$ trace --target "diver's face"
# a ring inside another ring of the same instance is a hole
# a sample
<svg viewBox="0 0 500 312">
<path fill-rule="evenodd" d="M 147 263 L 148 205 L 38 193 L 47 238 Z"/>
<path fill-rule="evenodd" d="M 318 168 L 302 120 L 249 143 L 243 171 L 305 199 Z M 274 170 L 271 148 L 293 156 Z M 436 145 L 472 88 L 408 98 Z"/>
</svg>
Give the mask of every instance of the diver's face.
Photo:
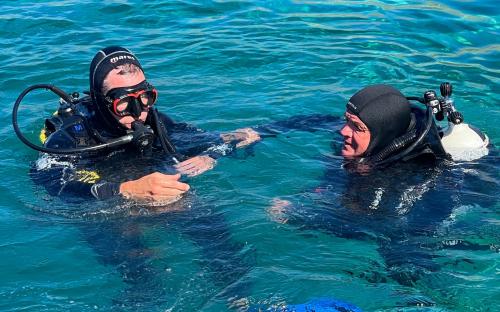
<svg viewBox="0 0 500 312">
<path fill-rule="evenodd" d="M 358 116 L 346 112 L 345 115 L 346 119 L 346 123 L 343 127 L 340 132 L 344 139 L 344 145 L 342 151 L 342 155 L 346 157 L 352 157 L 361 156 L 367 149 L 370 142 L 370 133 L 368 127 L 360 120 Z"/>
<path fill-rule="evenodd" d="M 134 86 L 140 83 L 145 80 L 145 76 L 143 72 L 139 71 L 133 74 L 122 75 L 118 74 L 121 70 L 119 69 L 113 69 L 106 78 L 106 89 L 111 90 L 115 88 L 124 88 Z M 131 125 L 134 121 L 139 120 L 144 123 L 148 115 L 148 111 L 143 111 L 138 118 L 136 118 L 130 115 L 118 118 L 118 120 L 122 125 L 128 129 L 131 129 Z"/>
</svg>

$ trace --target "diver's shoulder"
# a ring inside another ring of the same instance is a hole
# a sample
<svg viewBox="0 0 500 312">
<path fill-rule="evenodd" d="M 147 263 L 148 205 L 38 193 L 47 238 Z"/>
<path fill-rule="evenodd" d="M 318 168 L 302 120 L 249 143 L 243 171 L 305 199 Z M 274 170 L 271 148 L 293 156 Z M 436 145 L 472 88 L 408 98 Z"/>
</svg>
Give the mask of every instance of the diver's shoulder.
<svg viewBox="0 0 500 312">
<path fill-rule="evenodd" d="M 87 146 L 91 145 L 90 133 L 88 116 L 85 112 L 83 113 L 75 109 L 74 111 L 64 112 L 59 111 L 45 120 L 44 129 L 41 131 L 45 134 L 46 138 L 43 143 L 45 147 L 64 148 L 82 146 Z"/>
<path fill-rule="evenodd" d="M 157 114 L 159 118 L 164 124 L 164 125 L 168 127 L 170 126 L 174 126 L 176 123 L 172 118 L 165 113 L 158 111 L 157 110 Z"/>
</svg>

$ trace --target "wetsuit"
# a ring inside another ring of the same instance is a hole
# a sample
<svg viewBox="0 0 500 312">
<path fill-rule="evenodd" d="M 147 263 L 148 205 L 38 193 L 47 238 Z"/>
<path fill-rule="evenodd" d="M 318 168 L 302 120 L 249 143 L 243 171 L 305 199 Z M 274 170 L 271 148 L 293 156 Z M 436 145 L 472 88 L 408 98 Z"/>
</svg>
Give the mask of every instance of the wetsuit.
<svg viewBox="0 0 500 312">
<path fill-rule="evenodd" d="M 142 205 L 129 207 L 124 204 L 125 210 L 135 211 L 140 216 L 120 218 L 121 204 L 102 202 L 104 210 L 112 211 L 113 216 L 108 220 L 106 214 L 95 213 L 95 222 L 82 222 L 77 224 L 83 237 L 95 251 L 101 263 L 116 267 L 127 287 L 113 302 L 120 311 L 143 309 L 155 310 L 160 306 L 170 306 L 182 292 L 183 284 L 158 287 L 171 279 L 171 275 L 161 266 L 154 265 L 152 259 L 164 259 L 167 263 L 170 255 L 154 254 L 144 237 L 143 228 L 180 232 L 201 249 L 201 256 L 192 259 L 209 278 L 203 282 L 212 285 L 214 295 L 233 297 L 246 292 L 244 282 L 238 282 L 252 266 L 251 249 L 233 240 L 224 216 L 208 201 L 201 202 L 189 193 L 179 201 L 169 206 L 169 213 L 160 213 L 148 218 L 147 213 L 155 214 L 155 207 L 148 207 L 146 216 L 141 216 Z M 175 173 L 173 155 L 180 160 L 199 155 L 206 155 L 215 158 L 232 153 L 235 145 L 223 142 L 218 133 L 205 131 L 184 123 L 176 123 L 166 115 L 159 113 L 159 117 L 178 153 L 174 155 L 166 154 L 156 138 L 151 148 L 141 152 L 131 144 L 98 152 L 64 156 L 42 154 L 32 169 L 31 175 L 34 181 L 44 186 L 51 195 L 61 197 L 71 205 L 64 205 L 70 218 L 86 218 L 88 212 L 92 215 L 92 204 L 84 203 L 90 198 L 107 199 L 117 194 L 120 182 L 138 178 L 155 171 Z M 46 121 L 42 137 L 45 146 L 55 148 L 70 148 L 95 145 L 105 138 L 113 137 L 94 117 L 87 108 L 90 104 L 90 98 L 82 98 L 75 108 L 77 112 L 72 116 L 54 116 Z M 50 207 L 57 211 L 62 208 Z"/>
<path fill-rule="evenodd" d="M 172 166 L 174 162 L 172 156 L 182 159 L 200 155 L 209 155 L 213 159 L 233 152 L 234 144 L 224 144 L 218 133 L 208 132 L 184 123 L 176 123 L 165 114 L 157 113 L 172 142 L 177 149 L 178 155 L 168 155 L 162 150 L 157 135 L 150 149 L 140 152 L 131 144 L 124 145 L 111 149 L 78 155 L 58 156 L 42 154 L 31 171 L 32 177 L 36 183 L 44 185 L 52 196 L 76 195 L 80 197 L 92 197 L 103 199 L 119 194 L 119 184 L 128 180 L 140 178 L 146 174 L 159 170 L 163 172 L 174 173 Z M 76 112 L 69 116 L 60 116 L 56 115 L 46 121 L 41 137 L 45 147 L 55 148 L 69 148 L 93 146 L 105 140 L 113 137 L 89 110 L 90 98 L 84 97 L 76 106 Z M 146 123 L 150 122 L 149 118 Z"/>
<path fill-rule="evenodd" d="M 313 190 L 287 199 L 291 202 L 290 206 L 273 210 L 272 218 L 280 222 L 284 222 L 304 230 L 318 230 L 340 237 L 375 241 L 384 260 L 379 271 L 375 265 L 372 272 L 350 272 L 354 275 L 365 278 L 373 282 L 384 282 L 389 276 L 404 285 L 413 285 L 424 276 L 428 277 L 431 272 L 439 271 L 440 267 L 435 260 L 436 256 L 434 251 L 448 247 L 443 245 L 442 234 L 443 222 L 453 214 L 453 210 L 465 205 L 479 205 L 490 207 L 495 204 L 494 195 L 499 181 L 488 183 L 481 182 L 480 176 L 491 174 L 486 160 L 472 164 L 462 164 L 463 171 L 455 166 L 449 166 L 448 157 L 441 146 L 439 130 L 434 123 L 428 133 L 418 145 L 402 158 L 366 172 L 361 173 L 357 170 L 346 170 L 346 161 L 339 157 L 323 159 L 327 169 L 320 185 Z M 417 137 L 425 127 L 425 112 L 419 108 L 411 108 L 416 120 L 411 129 L 416 129 Z M 489 245 L 476 245 L 463 241 L 451 247 L 456 248 L 489 250 Z M 410 141 L 407 145 L 388 155 L 385 159 L 403 152 L 414 141 Z M 475 196 L 475 192 L 487 194 L 482 202 Z M 339 137 L 335 137 L 333 145 L 343 145 L 343 140 Z M 344 122 L 339 122 L 333 128 L 340 129 Z M 498 163 L 498 159 L 492 155 L 491 161 Z"/>
</svg>

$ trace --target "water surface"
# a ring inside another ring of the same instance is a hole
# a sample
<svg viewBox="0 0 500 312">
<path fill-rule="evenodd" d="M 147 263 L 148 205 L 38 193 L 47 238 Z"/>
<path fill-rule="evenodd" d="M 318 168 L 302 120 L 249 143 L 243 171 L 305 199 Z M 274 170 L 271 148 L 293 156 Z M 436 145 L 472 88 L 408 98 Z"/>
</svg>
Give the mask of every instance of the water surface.
<svg viewBox="0 0 500 312">
<path fill-rule="evenodd" d="M 453 82 L 456 102 L 468 122 L 485 131 L 496 146 L 500 143 L 498 98 L 500 94 L 499 13 L 497 1 L 157 1 L 148 3 L 122 0 L 105 3 L 94 1 L 4 1 L 0 6 L 0 95 L 5 103 L 0 109 L 0 171 L 5 178 L 0 183 L 0 272 L 0 309 L 6 311 L 102 310 L 185 311 L 230 311 L 234 306 L 294 304 L 325 296 L 349 302 L 367 311 L 494 311 L 500 303 L 499 272 L 499 161 L 497 153 L 472 164 L 450 164 L 434 169 L 416 169 L 414 180 L 401 182 L 399 191 L 414 188 L 416 193 L 408 192 L 413 206 L 429 212 L 430 227 L 417 233 L 385 220 L 343 213 L 356 201 L 337 158 L 332 158 L 332 131 L 294 131 L 262 142 L 236 156 L 220 159 L 215 169 L 189 181 L 192 190 L 179 211 L 150 217 L 132 217 L 123 212 L 129 208 L 107 202 L 73 205 L 51 197 L 31 182 L 27 171 L 38 155 L 16 139 L 11 126 L 11 108 L 18 94 L 31 83 L 53 83 L 68 92 L 88 89 L 88 66 L 94 54 L 103 46 L 124 45 L 137 54 L 148 76 L 160 93 L 159 109 L 179 121 L 186 121 L 208 130 L 227 130 L 267 123 L 294 115 L 320 113 L 341 116 L 347 99 L 362 86 L 375 83 L 389 83 L 415 97 L 445 81 Z M 40 92 L 28 98 L 21 115 L 21 126 L 34 141 L 45 117 L 57 109 L 57 100 L 47 92 Z M 418 262 L 421 275 L 413 282 L 390 273 L 401 266 L 399 260 L 417 250 L 437 266 L 436 272 Z M 267 210 L 274 197 L 288 198 L 306 208 L 297 212 L 297 222 L 279 223 Z M 367 238 L 334 230 L 339 222 L 371 236 Z M 333 186 L 326 197 L 310 191 L 325 185 Z M 408 234 L 408 244 L 399 236 L 393 233 Z M 400 258 L 390 254 L 392 249 L 401 251 Z M 365 185 L 371 193 L 379 184 Z M 416 209 L 412 220 L 421 220 Z M 386 244 L 388 237 L 399 244 Z M 311 223 L 318 215 L 323 222 Z M 402 223 L 404 217 L 390 219 Z"/>
</svg>

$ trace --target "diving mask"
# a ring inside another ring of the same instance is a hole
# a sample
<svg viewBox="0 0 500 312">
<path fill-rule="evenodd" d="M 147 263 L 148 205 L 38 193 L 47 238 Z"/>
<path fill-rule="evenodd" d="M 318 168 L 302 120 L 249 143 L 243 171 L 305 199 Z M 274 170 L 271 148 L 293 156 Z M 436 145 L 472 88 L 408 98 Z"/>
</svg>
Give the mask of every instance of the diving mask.
<svg viewBox="0 0 500 312">
<path fill-rule="evenodd" d="M 140 116 L 141 112 L 146 111 L 153 106 L 157 99 L 158 93 L 154 87 L 145 80 L 138 84 L 130 87 L 112 89 L 106 93 L 105 98 L 107 102 L 109 110 L 115 115 L 119 117 L 131 116 L 138 117 Z"/>
</svg>

